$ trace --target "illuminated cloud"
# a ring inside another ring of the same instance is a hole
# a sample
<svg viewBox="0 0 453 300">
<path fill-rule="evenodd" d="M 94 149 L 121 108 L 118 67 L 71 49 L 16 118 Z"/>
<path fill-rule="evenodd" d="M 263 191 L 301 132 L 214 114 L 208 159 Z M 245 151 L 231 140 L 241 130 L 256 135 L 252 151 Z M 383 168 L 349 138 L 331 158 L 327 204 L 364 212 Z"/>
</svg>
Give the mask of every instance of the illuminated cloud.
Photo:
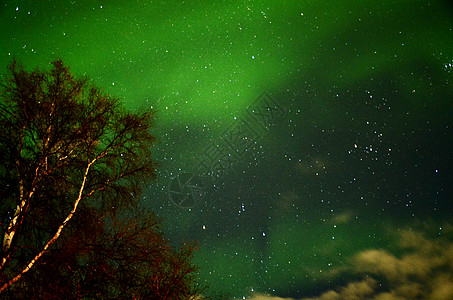
<svg viewBox="0 0 453 300">
<path fill-rule="evenodd" d="M 408 230 L 401 230 L 397 235 L 398 249 L 393 253 L 387 250 L 379 249 L 370 249 L 360 252 L 352 257 L 348 268 L 340 271 L 341 275 L 351 275 L 363 278 L 348 283 L 341 287 L 329 290 L 314 298 L 302 298 L 306 300 L 324 300 L 369 299 L 383 300 L 410 299 L 429 299 L 444 300 L 453 299 L 453 243 L 442 239 L 429 239 L 419 232 Z M 255 300 L 282 299 L 268 295 L 254 294 L 251 299 Z"/>
<path fill-rule="evenodd" d="M 353 219 L 354 215 L 353 211 L 349 210 L 348 210 L 335 215 L 332 219 L 332 223 L 337 224 L 344 224 L 348 223 Z"/>
<path fill-rule="evenodd" d="M 366 296 L 367 298 L 383 300 L 424 298 L 429 299 L 453 299 L 453 243 L 447 243 L 441 240 L 431 240 L 426 238 L 420 233 L 408 230 L 404 230 L 399 233 L 399 245 L 402 255 L 397 256 L 385 250 L 377 249 L 366 250 L 357 254 L 352 261 L 350 272 L 366 276 L 363 281 L 349 284 L 345 287 L 324 293 L 316 299 L 361 299 Z"/>
<path fill-rule="evenodd" d="M 272 296 L 267 294 L 256 293 L 249 299 L 254 300 L 293 300 L 293 298 L 284 298 Z"/>
<path fill-rule="evenodd" d="M 352 299 L 363 299 L 372 295 L 376 286 L 376 281 L 369 278 L 367 278 L 362 281 L 358 282 L 352 282 L 348 284 L 344 287 L 337 291 L 333 291 L 333 290 L 323 293 L 320 297 L 316 298 L 309 298 L 306 300 L 316 299 L 327 300 Z"/>
</svg>

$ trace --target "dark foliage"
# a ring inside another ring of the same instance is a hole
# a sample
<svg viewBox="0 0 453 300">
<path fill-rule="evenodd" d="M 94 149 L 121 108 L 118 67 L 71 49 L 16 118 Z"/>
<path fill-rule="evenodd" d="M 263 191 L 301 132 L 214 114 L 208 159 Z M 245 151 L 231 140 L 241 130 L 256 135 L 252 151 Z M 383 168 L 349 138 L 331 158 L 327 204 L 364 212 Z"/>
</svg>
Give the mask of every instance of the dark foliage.
<svg viewBox="0 0 453 300">
<path fill-rule="evenodd" d="M 25 275 L 22 281 L 4 294 L 11 296 L 21 298 L 58 299 L 96 298 L 145 299 L 195 299 L 205 288 L 196 284 L 196 277 L 197 267 L 191 263 L 193 251 L 197 249 L 197 245 L 188 243 L 175 250 L 163 236 L 158 220 L 154 215 L 143 210 L 137 208 L 128 211 L 128 217 L 123 214 L 91 216 L 85 220 L 79 220 L 78 216 L 86 217 L 85 213 L 76 215 L 77 223 L 88 227 L 63 236 L 58 242 L 56 246 L 43 257 L 42 262 L 31 271 Z"/>
</svg>

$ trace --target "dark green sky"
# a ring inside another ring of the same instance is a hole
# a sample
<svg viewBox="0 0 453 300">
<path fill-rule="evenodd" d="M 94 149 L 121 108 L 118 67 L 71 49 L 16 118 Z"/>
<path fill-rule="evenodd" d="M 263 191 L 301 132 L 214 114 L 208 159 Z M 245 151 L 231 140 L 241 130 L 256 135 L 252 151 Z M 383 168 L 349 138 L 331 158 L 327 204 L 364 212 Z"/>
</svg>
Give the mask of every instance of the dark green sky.
<svg viewBox="0 0 453 300">
<path fill-rule="evenodd" d="M 28 67 L 45 66 L 60 56 L 78 74 L 85 74 L 108 92 L 123 98 L 130 110 L 152 106 L 157 110 L 155 159 L 161 163 L 158 182 L 150 182 L 144 194 L 144 202 L 165 219 L 165 231 L 174 242 L 196 238 L 203 246 L 196 258 L 202 268 L 201 274 L 214 290 L 230 293 L 231 297 L 261 299 L 276 297 L 304 298 L 317 296 L 350 298 L 353 291 L 371 297 L 378 294 L 432 297 L 453 295 L 451 191 L 453 87 L 453 7 L 446 1 L 100 1 L 3 1 L 0 7 L 0 65 L 4 71 L 14 57 Z M 440 284 L 445 288 L 436 295 Z"/>
</svg>

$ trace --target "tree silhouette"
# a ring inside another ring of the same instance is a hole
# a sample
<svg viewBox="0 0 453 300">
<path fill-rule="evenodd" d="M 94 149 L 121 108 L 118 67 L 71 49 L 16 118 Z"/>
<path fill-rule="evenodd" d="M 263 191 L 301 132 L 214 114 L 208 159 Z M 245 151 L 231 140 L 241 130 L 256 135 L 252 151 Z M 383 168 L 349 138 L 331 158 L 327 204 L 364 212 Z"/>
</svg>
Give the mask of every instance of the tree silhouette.
<svg viewBox="0 0 453 300">
<path fill-rule="evenodd" d="M 192 276 L 196 269 L 190 259 L 195 246 L 190 244 L 174 250 L 163 237 L 156 218 L 151 213 L 142 213 L 138 206 L 142 183 L 155 178 L 155 165 L 151 158 L 151 148 L 154 138 L 150 131 L 153 124 L 153 113 L 149 110 L 136 114 L 127 112 L 118 99 L 104 93 L 85 78 L 74 78 L 67 67 L 59 60 L 52 63 L 51 71 L 36 70 L 29 72 L 14 61 L 8 68 L 8 76 L 2 81 L 0 95 L 0 149 L 3 158 L 0 164 L 0 209 L 2 242 L 0 268 L 0 293 L 28 296 L 33 295 L 79 298 L 87 296 L 138 297 L 169 299 L 190 298 L 200 291 Z"/>
<path fill-rule="evenodd" d="M 177 249 L 172 248 L 164 238 L 157 218 L 152 214 L 141 208 L 135 208 L 126 212 L 132 213 L 133 218 L 122 214 L 97 216 L 79 213 L 75 215 L 73 220 L 87 228 L 80 228 L 62 236 L 34 269 L 23 276 L 23 280 L 12 289 L 4 291 L 15 298 L 29 298 L 33 294 L 37 298 L 49 299 L 80 298 L 161 299 L 195 299 L 205 288 L 196 283 L 197 267 L 191 263 L 193 251 L 197 248 L 196 244 L 188 243 Z M 78 219 L 89 217 L 83 221 Z"/>
</svg>

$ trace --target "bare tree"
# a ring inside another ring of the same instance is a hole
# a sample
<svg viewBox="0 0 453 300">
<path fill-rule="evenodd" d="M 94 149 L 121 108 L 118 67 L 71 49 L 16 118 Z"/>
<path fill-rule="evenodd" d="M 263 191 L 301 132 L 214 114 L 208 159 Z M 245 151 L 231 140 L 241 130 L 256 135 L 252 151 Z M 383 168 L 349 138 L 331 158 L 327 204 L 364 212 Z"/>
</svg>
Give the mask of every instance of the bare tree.
<svg viewBox="0 0 453 300">
<path fill-rule="evenodd" d="M 164 237 L 157 218 L 151 213 L 140 207 L 126 210 L 127 214 L 104 214 L 96 210 L 91 214 L 79 213 L 73 217 L 79 225 L 77 230 L 68 230 L 42 258 L 40 264 L 23 276 L 21 284 L 5 290 L 5 296 L 12 296 L 16 298 L 28 298 L 55 299 L 104 298 L 121 299 L 200 299 L 199 294 L 205 290 L 197 281 L 197 268 L 192 262 L 193 251 L 198 247 L 193 243 L 187 243 L 179 248 L 172 247 Z M 94 213 L 100 214 L 94 218 Z"/>
<path fill-rule="evenodd" d="M 2 82 L 0 94 L 0 150 L 3 158 L 0 164 L 0 209 L 2 242 L 0 268 L 0 293 L 10 287 L 29 271 L 39 265 L 43 257 L 49 255 L 64 231 L 74 234 L 82 225 L 70 220 L 80 212 L 79 222 L 84 222 L 91 217 L 100 218 L 96 212 L 108 212 L 112 214 L 137 203 L 141 185 L 155 176 L 155 165 L 151 159 L 151 148 L 154 138 L 150 131 L 153 119 L 151 110 L 136 114 L 126 112 L 118 99 L 108 95 L 89 83 L 88 78 L 74 78 L 62 61 L 53 61 L 51 71 L 36 70 L 29 72 L 15 62 L 8 67 L 9 74 Z"/>
</svg>

